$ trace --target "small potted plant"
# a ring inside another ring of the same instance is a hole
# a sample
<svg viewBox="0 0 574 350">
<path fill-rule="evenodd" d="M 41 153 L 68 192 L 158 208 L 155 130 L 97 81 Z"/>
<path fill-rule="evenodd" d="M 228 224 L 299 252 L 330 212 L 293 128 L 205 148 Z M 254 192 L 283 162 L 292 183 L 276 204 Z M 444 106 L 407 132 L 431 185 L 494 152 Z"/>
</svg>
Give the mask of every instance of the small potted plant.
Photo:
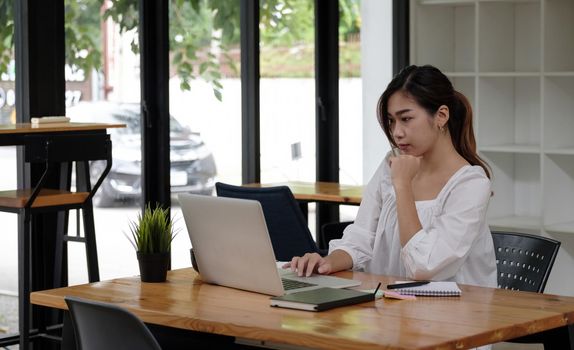
<svg viewBox="0 0 574 350">
<path fill-rule="evenodd" d="M 130 222 L 130 228 L 132 239 L 132 244 L 136 250 L 139 264 L 141 279 L 142 282 L 165 282 L 167 271 L 169 267 L 171 244 L 177 233 L 174 232 L 173 221 L 170 217 L 168 209 L 164 209 L 157 205 L 153 210 L 148 203 L 143 213 L 138 214 L 137 220 Z"/>
</svg>

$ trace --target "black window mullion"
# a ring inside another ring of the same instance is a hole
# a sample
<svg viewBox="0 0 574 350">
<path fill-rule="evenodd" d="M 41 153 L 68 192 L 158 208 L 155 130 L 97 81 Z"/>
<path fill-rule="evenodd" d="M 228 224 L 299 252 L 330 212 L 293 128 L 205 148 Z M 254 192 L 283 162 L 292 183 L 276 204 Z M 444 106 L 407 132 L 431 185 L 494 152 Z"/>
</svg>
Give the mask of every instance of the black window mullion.
<svg viewBox="0 0 574 350">
<path fill-rule="evenodd" d="M 64 1 L 24 0 L 14 1 L 15 45 L 15 59 L 16 79 L 15 83 L 16 99 L 16 122 L 27 123 L 34 117 L 65 115 L 65 54 Z M 58 218 L 57 214 L 36 214 L 31 217 L 32 237 L 31 241 L 32 271 L 31 290 L 40 290 L 53 288 L 53 266 Z M 31 166 L 24 162 L 24 150 L 19 148 L 17 154 L 17 170 L 18 188 L 29 188 L 35 185 L 44 170 L 43 164 Z M 44 327 L 56 317 L 53 312 L 33 307 L 32 320 L 34 327 Z M 46 183 L 46 187 L 60 188 L 60 173 L 58 169 L 53 169 Z M 50 348 L 46 341 L 38 339 L 34 341 L 34 348 Z M 23 230 L 22 221 L 19 220 L 18 229 L 20 235 Z"/>
<path fill-rule="evenodd" d="M 139 5 L 140 64 L 141 68 L 142 152 L 142 204 L 144 208 L 148 203 L 153 206 L 158 204 L 165 208 L 169 208 L 171 204 L 170 181 L 170 148 L 169 125 L 169 30 L 168 1 L 146 0 L 140 0 Z"/>
<path fill-rule="evenodd" d="M 240 20 L 241 26 L 240 30 L 241 42 L 241 78 L 242 100 L 242 182 L 247 183 L 260 182 L 260 67 L 259 44 L 259 1 L 249 0 L 241 0 L 240 6 Z"/>
<path fill-rule="evenodd" d="M 409 36 L 409 1 L 399 0 L 393 0 L 393 53 L 393 74 L 395 75 L 399 73 L 399 71 L 408 65 L 410 60 L 409 56 L 410 52 L 409 47 L 410 43 Z"/>
<path fill-rule="evenodd" d="M 339 6 L 338 1 L 328 0 L 315 0 L 315 64 L 316 100 L 316 181 L 322 181 L 339 182 L 339 53 L 338 33 L 339 19 Z M 339 221 L 339 209 L 337 205 L 317 203 L 316 213 L 317 227 L 316 227 L 318 235 L 321 227 L 324 223 Z"/>
</svg>

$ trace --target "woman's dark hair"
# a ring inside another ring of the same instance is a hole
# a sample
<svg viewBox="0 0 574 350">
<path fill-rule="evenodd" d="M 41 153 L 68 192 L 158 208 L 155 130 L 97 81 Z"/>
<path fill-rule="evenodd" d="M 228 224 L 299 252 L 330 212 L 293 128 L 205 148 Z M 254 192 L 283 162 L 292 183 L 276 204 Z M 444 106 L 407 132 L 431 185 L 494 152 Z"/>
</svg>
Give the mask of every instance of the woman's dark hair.
<svg viewBox="0 0 574 350">
<path fill-rule="evenodd" d="M 478 156 L 476 149 L 476 143 L 473 130 L 472 109 L 468 100 L 464 95 L 454 89 L 449 79 L 438 69 L 430 65 L 418 66 L 412 65 L 405 68 L 393 78 L 380 98 L 377 107 L 378 120 L 388 139 L 392 145 L 397 146 L 392 136 L 388 112 L 388 103 L 390 98 L 395 92 L 402 91 L 412 98 L 431 115 L 435 114 L 441 105 L 446 105 L 449 109 L 449 117 L 447 125 L 454 146 L 457 152 L 472 165 L 480 165 L 490 179 L 490 172 L 487 163 Z"/>
</svg>

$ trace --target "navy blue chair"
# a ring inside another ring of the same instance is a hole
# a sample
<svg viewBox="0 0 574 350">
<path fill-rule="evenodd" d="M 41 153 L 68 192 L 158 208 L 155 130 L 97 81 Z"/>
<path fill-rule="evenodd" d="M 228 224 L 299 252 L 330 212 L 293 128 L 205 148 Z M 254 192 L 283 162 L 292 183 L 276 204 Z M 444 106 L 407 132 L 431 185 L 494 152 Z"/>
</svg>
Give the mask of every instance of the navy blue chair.
<svg viewBox="0 0 574 350">
<path fill-rule="evenodd" d="M 218 182 L 216 185 L 217 196 L 224 197 L 258 200 L 261 204 L 276 258 L 279 261 L 290 261 L 293 256 L 301 256 L 307 253 L 315 252 L 325 256 L 326 251 L 319 249 L 310 232 L 305 218 L 299 206 L 290 189 L 286 186 L 282 186 L 263 188 L 256 188 L 235 186 Z"/>
<path fill-rule="evenodd" d="M 68 296 L 64 297 L 69 309 L 76 339 L 77 348 L 81 350 L 124 349 L 155 350 L 161 350 L 160 346 L 150 331 L 140 319 L 128 311 L 115 305 L 82 299 Z"/>
</svg>

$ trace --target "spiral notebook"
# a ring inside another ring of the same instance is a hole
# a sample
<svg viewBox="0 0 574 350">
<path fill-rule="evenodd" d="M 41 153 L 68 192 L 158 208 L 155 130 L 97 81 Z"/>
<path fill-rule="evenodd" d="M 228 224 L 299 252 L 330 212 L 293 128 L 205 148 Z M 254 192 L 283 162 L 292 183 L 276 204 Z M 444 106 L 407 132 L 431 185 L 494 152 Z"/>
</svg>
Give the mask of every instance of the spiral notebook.
<svg viewBox="0 0 574 350">
<path fill-rule="evenodd" d="M 394 289 L 394 291 L 404 295 L 429 296 L 460 296 L 462 292 L 456 283 L 457 282 L 445 281 L 438 281 L 436 282 L 431 282 L 427 284 L 420 286 Z M 405 283 L 409 281 L 398 281 L 395 283 Z"/>
</svg>

